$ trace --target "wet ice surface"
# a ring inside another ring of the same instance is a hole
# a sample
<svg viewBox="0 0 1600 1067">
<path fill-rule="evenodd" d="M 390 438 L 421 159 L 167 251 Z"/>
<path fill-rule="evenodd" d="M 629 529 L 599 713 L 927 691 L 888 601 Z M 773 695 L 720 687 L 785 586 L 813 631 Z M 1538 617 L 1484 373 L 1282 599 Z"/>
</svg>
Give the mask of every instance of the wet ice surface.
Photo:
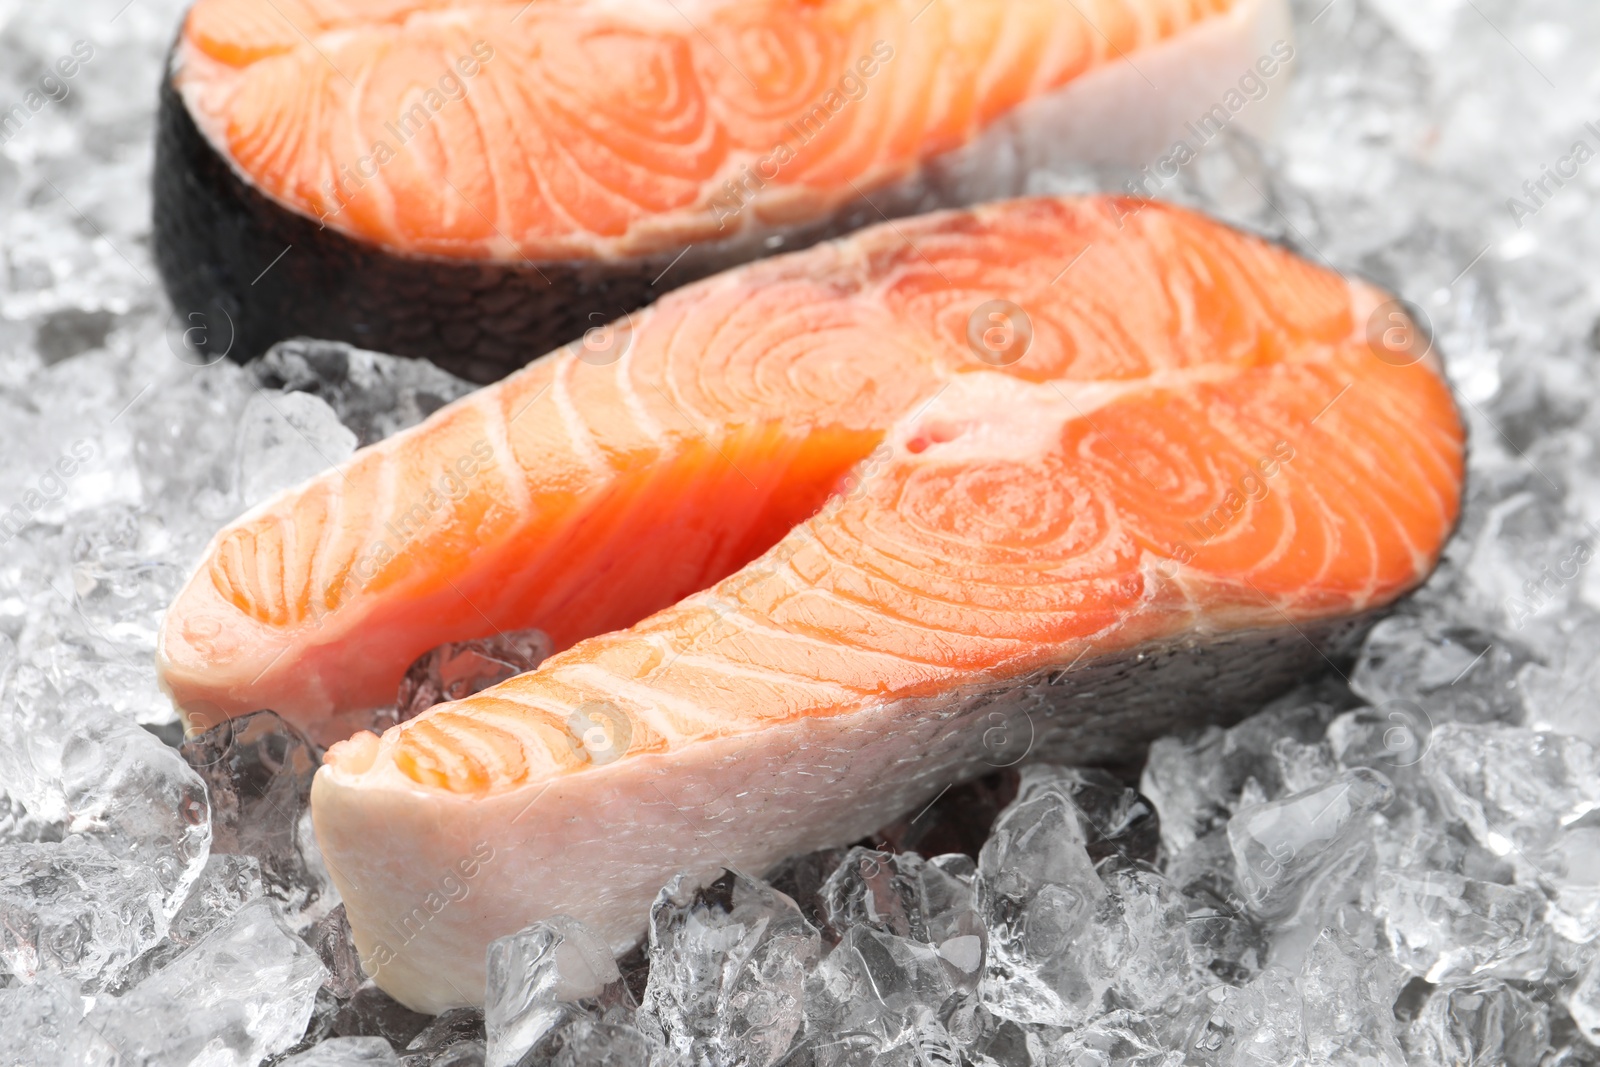
<svg viewBox="0 0 1600 1067">
<path fill-rule="evenodd" d="M 0 3 L 0 109 L 21 101 L 79 40 L 94 54 L 0 146 L 0 857 L 0 1061 L 9 1063 L 584 1064 L 989 1065 L 1600 1064 L 1600 583 L 1591 564 L 1600 505 L 1596 170 L 1600 10 L 1583 0 L 1310 0 L 1299 8 L 1297 80 L 1255 106 L 1286 105 L 1281 135 L 1266 148 L 1226 136 L 1154 191 L 1210 210 L 1398 290 L 1429 319 L 1472 430 L 1470 498 L 1445 564 L 1423 592 L 1375 632 L 1349 678 L 1318 682 L 1231 728 L 1159 741 L 1135 793 L 1097 773 L 1048 767 L 947 795 L 922 819 L 904 818 L 861 847 L 790 859 L 761 883 L 748 872 L 662 890 L 643 951 L 614 965 L 576 923 L 552 919 L 493 947 L 488 1010 L 425 1018 L 398 1006 L 365 980 L 305 814 L 311 746 L 270 715 L 185 740 L 150 667 L 161 610 L 216 527 L 262 498 L 449 402 L 464 386 L 429 368 L 320 344 L 290 346 L 250 368 L 190 365 L 150 264 L 147 192 L 154 86 L 180 7 L 172 0 Z M 394 717 L 544 653 L 534 640 L 448 651 L 420 669 Z M 1127 175 L 1037 175 L 1040 191 L 1118 185 Z M 206 322 L 208 352 L 226 340 Z"/>
</svg>

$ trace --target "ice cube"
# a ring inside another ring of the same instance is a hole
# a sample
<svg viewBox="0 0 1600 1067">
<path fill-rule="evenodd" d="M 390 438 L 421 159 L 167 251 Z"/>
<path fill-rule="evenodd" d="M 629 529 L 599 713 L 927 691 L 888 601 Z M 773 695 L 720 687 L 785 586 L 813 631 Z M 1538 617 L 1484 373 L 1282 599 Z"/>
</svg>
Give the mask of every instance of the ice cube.
<svg viewBox="0 0 1600 1067">
<path fill-rule="evenodd" d="M 175 914 L 208 858 L 213 833 L 205 784 L 174 751 L 142 729 L 125 722 L 109 721 L 77 728 L 67 740 L 61 754 L 62 790 L 69 815 L 66 830 L 91 838 L 114 856 L 154 870 L 163 891 L 166 914 Z"/>
<path fill-rule="evenodd" d="M 1336 926 L 1329 926 L 1316 938 L 1303 962 L 1297 984 L 1303 1006 L 1302 1013 L 1311 1063 L 1357 1063 L 1388 1067 L 1405 1067 L 1393 1006 L 1404 981 L 1403 972 L 1387 956 L 1361 944 Z"/>
<path fill-rule="evenodd" d="M 1401 966 L 1435 984 L 1458 982 L 1481 975 L 1532 981 L 1540 978 L 1547 968 L 1549 951 L 1548 932 L 1544 925 L 1545 898 L 1539 891 L 1528 887 L 1496 885 L 1437 871 L 1380 871 L 1374 901 L 1375 913 L 1385 920 L 1394 958 Z"/>
<path fill-rule="evenodd" d="M 1519 671 L 1532 660 L 1531 654 L 1507 638 L 1433 618 L 1401 613 L 1379 622 L 1370 632 L 1351 677 L 1351 687 L 1382 713 L 1397 712 L 1414 715 L 1419 708 L 1430 722 L 1456 721 L 1473 723 L 1521 721 L 1522 707 L 1516 682 Z"/>
<path fill-rule="evenodd" d="M 419 657 L 404 675 L 398 694 L 396 721 L 408 721 L 439 702 L 461 699 L 512 677 L 535 669 L 553 651 L 549 637 L 540 630 L 517 630 L 465 641 L 446 643 Z"/>
<path fill-rule="evenodd" d="M 759 881 L 728 869 L 702 888 L 691 875 L 679 875 L 661 890 L 651 910 L 649 927 L 651 972 L 640 1012 L 641 1029 L 658 1028 L 668 1047 L 701 1065 L 747 1064 L 758 1067 L 776 1063 L 790 1047 L 802 1023 L 804 977 L 820 957 L 821 941 L 818 931 L 804 919 L 794 902 Z"/>
<path fill-rule="evenodd" d="M 1501 982 L 1492 980 L 1435 991 L 1401 1036 L 1411 1063 L 1497 1065 L 1501 1067 L 1536 1067 L 1544 1061 L 1550 1032 L 1547 1008 Z"/>
<path fill-rule="evenodd" d="M 59 975 L 95 989 L 114 980 L 133 960 L 160 941 L 167 928 L 164 892 L 154 870 L 117 860 L 96 843 L 73 836 L 62 842 L 0 844 L 0 957 L 15 977 L 29 982 L 41 975 Z"/>
<path fill-rule="evenodd" d="M 1150 799 L 1159 813 L 1161 839 L 1170 855 L 1180 853 L 1198 838 L 1223 825 L 1239 808 L 1281 795 L 1284 787 L 1273 747 L 1284 736 L 1310 745 L 1322 741 L 1327 723 L 1339 709 L 1318 690 L 1297 690 L 1228 730 L 1212 726 L 1192 738 L 1161 737 L 1150 746 L 1139 792 Z"/>
<path fill-rule="evenodd" d="M 1170 1005 L 1182 992 L 1191 967 L 1185 903 L 1175 887 L 1146 863 L 1113 856 L 1099 864 L 1099 874 L 1108 891 L 1079 948 L 1079 959 L 1084 961 L 1083 974 L 1090 986 L 1109 990 L 1115 1003 L 1152 1015 Z"/>
<path fill-rule="evenodd" d="M 405 1045 L 404 1067 L 483 1067 L 486 1054 L 485 1028 L 483 1012 L 470 1008 L 455 1008 L 437 1016 Z"/>
<path fill-rule="evenodd" d="M 975 869 L 970 859 L 958 853 L 925 861 L 918 855 L 885 853 L 859 847 L 851 850 L 820 891 L 825 920 L 835 936 L 843 936 L 852 926 L 865 925 L 885 933 L 931 944 L 950 969 L 949 977 L 955 985 L 975 989 L 985 956 L 987 931 L 977 913 L 973 881 Z"/>
<path fill-rule="evenodd" d="M 1136 1012 L 1118 1011 L 1070 1033 L 1051 1046 L 1049 1053 L 1049 1067 L 1183 1067 L 1185 1059 L 1183 1051 L 1165 1047 L 1162 1035 L 1152 1020 Z"/>
<path fill-rule="evenodd" d="M 168 914 L 175 910 L 207 857 L 211 832 L 205 786 L 172 750 L 134 723 L 98 705 L 92 693 L 80 685 L 61 692 L 34 667 L 23 665 L 10 684 L 0 685 L 0 785 L 42 822 L 54 828 L 50 836 L 78 833 L 93 839 L 115 857 L 153 868 L 161 882 Z M 0 638 L 0 661 L 6 642 Z"/>
<path fill-rule="evenodd" d="M 1281 737 L 1272 745 L 1272 754 L 1277 763 L 1280 779 L 1286 792 L 1297 793 L 1317 788 L 1332 779 L 1340 769 L 1334 761 L 1330 747 L 1325 741 L 1314 744 L 1303 743 L 1291 737 Z"/>
<path fill-rule="evenodd" d="M 629 1024 L 575 1016 L 567 1020 L 544 1039 L 531 1057 L 520 1062 L 519 1067 L 680 1067 L 689 1061 L 655 1042 L 647 1035 Z"/>
<path fill-rule="evenodd" d="M 1522 666 L 1517 678 L 1526 712 L 1526 726 L 1537 731 L 1547 731 L 1581 737 L 1593 743 L 1600 743 L 1600 717 L 1594 714 L 1595 707 L 1600 704 L 1600 617 L 1586 613 L 1573 629 L 1565 634 L 1548 667 L 1535 662 Z"/>
<path fill-rule="evenodd" d="M 824 959 L 806 984 L 807 1031 L 825 1034 L 870 1033 L 879 1039 L 884 1050 L 904 1042 L 923 1013 L 939 1007 L 954 991 L 945 964 L 931 945 L 886 933 L 869 925 L 852 926 L 838 945 Z"/>
<path fill-rule="evenodd" d="M 989 929 L 989 969 L 982 984 L 985 1002 L 995 1013 L 1018 1022 L 1068 1025 L 1080 1019 L 1084 1008 L 1076 999 L 1074 946 L 1107 893 L 1086 852 L 1076 807 L 1057 790 L 1045 790 L 1008 808 L 997 821 L 992 836 L 979 855 L 978 907 Z"/>
<path fill-rule="evenodd" d="M 1106 771 L 1095 768 L 1061 767 L 1036 763 L 1022 768 L 1017 799 L 1026 798 L 1043 789 L 1059 789 L 1072 801 L 1079 814 L 1085 845 L 1092 861 L 1097 862 L 1112 855 L 1154 862 L 1160 840 L 1160 823 L 1153 803 Z"/>
<path fill-rule="evenodd" d="M 180 753 L 205 781 L 213 803 L 213 849 L 221 853 L 253 856 L 259 861 L 267 890 L 296 910 L 304 909 L 322 891 L 304 856 L 301 823 L 308 806 L 311 782 L 320 761 L 317 749 L 302 733 L 271 711 L 263 711 L 227 720 L 184 741 Z"/>
<path fill-rule="evenodd" d="M 763 875 L 763 881 L 796 902 L 805 918 L 820 930 L 831 943 L 836 943 L 839 935 L 828 928 L 824 905 L 820 895 L 823 887 L 842 862 L 849 850 L 842 848 L 832 848 L 788 857 Z"/>
<path fill-rule="evenodd" d="M 1531 866 L 1530 856 L 1552 845 L 1561 829 L 1600 805 L 1600 761 L 1592 744 L 1577 738 L 1499 725 L 1471 725 L 1451 723 L 1437 728 L 1422 767 L 1448 813 L 1466 824 L 1481 844 L 1496 854 Z"/>
<path fill-rule="evenodd" d="M 306 1051 L 280 1061 L 277 1067 L 400 1067 L 400 1061 L 387 1041 L 379 1037 L 340 1037 L 324 1041 Z"/>
<path fill-rule="evenodd" d="M 1600 826 L 1582 824 L 1563 829 L 1551 846 L 1537 857 L 1538 880 L 1551 898 L 1546 918 L 1558 935 L 1571 941 L 1588 943 L 1600 936 Z"/>
<path fill-rule="evenodd" d="M 354 432 L 362 447 L 422 421 L 435 411 L 477 387 L 422 359 L 404 358 L 360 349 L 341 342 L 297 338 L 277 343 L 247 368 L 258 384 L 266 389 L 311 393 L 329 405 L 344 425 Z"/>
<path fill-rule="evenodd" d="M 339 904 L 314 923 L 303 938 L 315 950 L 327 973 L 324 986 L 332 996 L 340 1000 L 347 1000 L 353 996 L 365 978 L 343 904 Z M 252 857 L 228 857 L 232 859 L 244 859 L 254 863 Z"/>
<path fill-rule="evenodd" d="M 56 1067 L 71 1063 L 76 1031 L 84 1012 L 84 1005 L 77 986 L 71 981 L 52 976 L 41 976 L 36 982 L 0 989 L 0 1016 L 6 1021 L 0 1028 L 0 1062 L 10 1067 Z"/>
<path fill-rule="evenodd" d="M 181 907 L 169 925 L 166 937 L 161 943 L 137 959 L 110 989 L 119 994 L 169 963 L 175 957 L 234 914 L 246 903 L 262 896 L 263 889 L 259 866 L 253 857 L 213 854 L 209 858 Z"/>
<path fill-rule="evenodd" d="M 308 393 L 260 391 L 250 398 L 238 423 L 237 476 L 240 497 L 246 508 L 259 503 L 285 489 L 311 478 L 349 458 L 356 448 L 357 436 L 341 424 L 337 414 L 325 402 Z"/>
<path fill-rule="evenodd" d="M 193 1062 L 203 1056 L 206 1064 L 246 1066 L 292 1046 L 305 1030 L 324 972 L 313 951 L 287 929 L 273 902 L 260 898 L 243 906 L 234 916 L 172 962 L 121 997 L 97 1002 L 80 1033 L 83 1057 L 88 1064 L 141 1067 Z"/>
<path fill-rule="evenodd" d="M 634 1006 L 615 961 L 606 945 L 580 922 L 567 916 L 555 916 L 492 942 L 488 948 L 485 1022 L 487 1037 L 487 1067 L 512 1067 L 550 1032 L 573 1018 L 591 1014 L 590 1007 Z"/>
<path fill-rule="evenodd" d="M 1307 1062 L 1307 1042 L 1302 1015 L 1305 1006 L 1292 974 L 1274 966 L 1262 972 L 1254 981 L 1242 986 L 1215 986 L 1199 994 L 1188 1011 L 1193 1021 L 1185 1047 L 1191 1061 L 1206 1067 L 1276 1067 Z"/>
<path fill-rule="evenodd" d="M 1233 859 L 1225 831 L 1218 830 L 1202 838 L 1169 864 L 1168 875 L 1184 897 L 1191 964 L 1216 979 L 1239 986 L 1254 978 L 1266 964 L 1268 956 L 1268 936 L 1251 912 L 1236 879 Z"/>
<path fill-rule="evenodd" d="M 1316 884 L 1323 875 L 1332 872 L 1336 877 L 1347 873 L 1358 863 L 1358 854 L 1370 848 L 1367 816 L 1386 807 L 1393 798 L 1393 790 L 1385 776 L 1364 767 L 1342 772 L 1319 787 L 1242 811 L 1227 822 L 1227 830 L 1240 886 L 1252 912 L 1263 919 L 1280 920 L 1292 915 L 1307 895 L 1324 896 L 1326 888 Z"/>
</svg>

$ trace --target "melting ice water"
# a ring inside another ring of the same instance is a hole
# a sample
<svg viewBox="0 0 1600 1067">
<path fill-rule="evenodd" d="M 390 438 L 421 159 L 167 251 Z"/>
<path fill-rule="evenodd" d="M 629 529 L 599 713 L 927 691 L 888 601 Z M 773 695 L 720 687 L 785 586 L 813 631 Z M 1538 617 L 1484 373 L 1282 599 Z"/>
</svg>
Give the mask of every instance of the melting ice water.
<svg viewBox="0 0 1600 1067">
<path fill-rule="evenodd" d="M 1314 682 L 1231 728 L 1158 741 L 1136 792 L 1098 772 L 1037 767 L 980 795 L 1013 799 L 970 855 L 842 849 L 790 860 L 762 881 L 732 871 L 710 887 L 665 886 L 643 952 L 615 962 L 578 923 L 552 919 L 493 946 L 488 1011 L 419 1017 L 365 983 L 305 816 L 311 745 L 270 715 L 184 742 L 150 665 L 159 614 L 212 531 L 258 499 L 437 409 L 465 387 L 430 367 L 318 348 L 288 348 L 251 368 L 180 363 L 148 250 L 148 181 L 155 89 L 179 0 L 0 1 L 0 110 L 20 101 L 81 40 L 93 56 L 0 144 L 0 943 L 0 1063 L 384 1064 L 980 1065 L 1600 1064 L 1600 589 L 1593 538 L 1600 512 L 1597 292 L 1600 288 L 1599 85 L 1600 9 L 1585 0 L 1307 0 L 1297 8 L 1298 72 L 1278 93 L 1284 132 L 1268 147 L 1224 136 L 1160 189 L 1402 292 L 1429 320 L 1472 429 L 1470 498 L 1445 564 L 1421 594 L 1375 631 L 1350 678 Z M 455 650 L 422 668 L 397 712 L 543 653 L 526 646 Z M 1041 191 L 1119 185 L 1126 175 L 1036 175 Z M 961 840 L 953 823 L 919 839 Z"/>
</svg>

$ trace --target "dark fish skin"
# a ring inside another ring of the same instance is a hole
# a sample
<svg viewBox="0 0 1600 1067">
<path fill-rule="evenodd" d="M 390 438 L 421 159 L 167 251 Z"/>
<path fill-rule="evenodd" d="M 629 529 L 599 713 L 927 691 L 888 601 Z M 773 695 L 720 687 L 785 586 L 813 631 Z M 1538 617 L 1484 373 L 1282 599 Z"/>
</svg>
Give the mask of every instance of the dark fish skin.
<svg viewBox="0 0 1600 1067">
<path fill-rule="evenodd" d="M 202 324 L 231 358 L 244 363 L 277 342 L 295 336 L 315 336 L 405 356 L 426 358 L 452 373 L 480 384 L 498 380 L 527 362 L 656 298 L 650 283 L 669 263 L 643 260 L 626 263 L 495 263 L 400 255 L 347 236 L 275 202 L 243 180 L 200 131 L 170 79 L 160 89 L 153 184 L 154 248 L 157 265 L 179 322 Z M 692 280 L 686 270 L 674 283 Z"/>
<path fill-rule="evenodd" d="M 276 202 L 246 181 L 201 132 L 169 76 L 160 87 L 153 185 L 154 256 L 179 324 L 203 326 L 230 358 L 245 363 L 278 341 L 299 336 L 342 341 L 394 355 L 425 358 L 451 373 L 483 385 L 501 379 L 536 358 L 659 298 L 669 290 L 769 252 L 795 250 L 881 220 L 945 203 L 949 196 L 929 195 L 926 186 L 856 204 L 830 218 L 784 233 L 778 246 L 697 245 L 685 253 L 606 262 L 596 260 L 493 262 L 404 255 L 346 235 Z"/>
</svg>

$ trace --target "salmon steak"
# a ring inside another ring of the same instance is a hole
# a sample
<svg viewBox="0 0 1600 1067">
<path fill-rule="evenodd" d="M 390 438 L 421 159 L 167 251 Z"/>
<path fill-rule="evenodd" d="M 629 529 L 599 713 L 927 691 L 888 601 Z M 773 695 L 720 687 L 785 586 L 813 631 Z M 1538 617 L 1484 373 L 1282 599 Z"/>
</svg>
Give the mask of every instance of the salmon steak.
<svg viewBox="0 0 1600 1067">
<path fill-rule="evenodd" d="M 482 1002 L 487 943 L 558 912 L 589 922 L 620 951 L 640 937 L 653 895 L 676 871 L 761 870 L 786 855 L 856 840 L 954 783 L 1027 758 L 1110 764 L 1135 760 L 1152 736 L 1239 716 L 1349 653 L 1374 618 L 1429 574 L 1458 515 L 1464 433 L 1430 343 L 1382 292 L 1178 207 L 1119 197 L 1025 199 L 889 224 L 693 283 L 618 325 L 606 360 L 573 343 L 267 503 L 220 532 L 163 624 L 160 676 L 193 725 L 270 707 L 326 741 L 348 734 L 350 713 L 391 702 L 409 662 L 437 644 L 524 627 L 546 630 L 558 652 L 531 673 L 331 746 L 312 788 L 315 829 L 369 973 L 398 1000 L 423 1011 Z"/>
<path fill-rule="evenodd" d="M 1073 162 L 1143 163 L 1169 148 L 1187 124 L 1263 129 L 1279 96 L 1266 90 L 1292 59 L 1285 0 L 282 0 L 197 0 L 176 40 L 160 106 L 154 187 L 155 255 L 181 324 L 209 338 L 204 356 L 250 358 L 282 338 L 309 334 L 430 360 L 466 378 L 487 383 L 688 281 L 779 250 L 791 250 L 890 217 L 1020 194 L 1037 168 Z"/>
</svg>

